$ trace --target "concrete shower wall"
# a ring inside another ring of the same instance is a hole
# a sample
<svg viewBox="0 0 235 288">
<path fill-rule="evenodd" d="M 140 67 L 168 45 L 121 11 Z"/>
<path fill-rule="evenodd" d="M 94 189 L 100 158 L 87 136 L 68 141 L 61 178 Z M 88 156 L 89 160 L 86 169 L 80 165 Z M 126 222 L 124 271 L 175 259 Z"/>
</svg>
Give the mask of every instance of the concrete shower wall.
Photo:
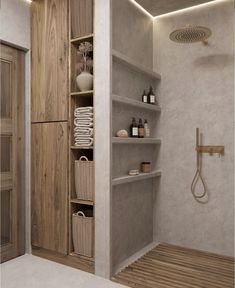
<svg viewBox="0 0 235 288">
<path fill-rule="evenodd" d="M 207 5 L 157 18 L 154 23 L 154 67 L 162 76 L 159 93 L 162 110 L 160 121 L 162 145 L 160 166 L 163 172 L 161 180 L 160 189 L 157 193 L 155 210 L 156 236 L 158 241 L 165 242 L 227 255 L 233 255 L 234 251 L 234 128 L 234 46 L 234 2 L 230 0 L 221 0 Z M 195 130 L 198 126 L 203 134 L 203 145 L 225 145 L 225 153 L 223 157 L 202 155 L 202 172 L 209 194 L 209 202 L 205 204 L 198 204 L 191 195 L 190 187 L 196 168 L 195 139 Z M 169 33 L 187 24 L 208 26 L 212 31 L 212 36 L 207 47 L 200 43 L 192 44 L 178 44 L 169 40 Z"/>
<path fill-rule="evenodd" d="M 134 254 L 146 246 L 153 242 L 153 184 L 152 180 L 147 180 L 113 187 L 112 192 L 112 266 L 114 274 Z M 128 0 L 112 0 L 112 48 L 122 53 L 130 58 L 134 61 L 140 63 L 144 66 L 151 68 L 153 64 L 153 23 L 151 19 Z M 134 169 L 139 168 L 140 162 L 147 159 L 153 161 L 157 158 L 157 152 L 154 147 L 138 145 L 113 145 L 112 150 L 112 178 L 116 177 L 126 175 L 129 169 Z M 133 99 L 140 100 L 143 90 L 149 87 L 150 84 L 154 85 L 153 80 L 138 73 L 113 60 L 112 71 L 112 92 L 121 96 L 128 97 Z M 143 117 L 148 119 L 151 125 L 154 119 L 153 113 L 148 113 L 123 105 L 113 103 L 112 118 L 113 137 L 116 133 L 118 129 L 129 129 L 132 117 Z M 152 125 L 154 131 L 156 127 L 156 125 Z"/>
</svg>

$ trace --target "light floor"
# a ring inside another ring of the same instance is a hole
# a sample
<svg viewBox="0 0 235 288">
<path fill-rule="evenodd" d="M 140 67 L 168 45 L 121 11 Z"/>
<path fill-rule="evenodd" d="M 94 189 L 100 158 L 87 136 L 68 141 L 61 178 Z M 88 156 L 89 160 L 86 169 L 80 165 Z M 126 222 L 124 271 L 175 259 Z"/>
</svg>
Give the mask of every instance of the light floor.
<svg viewBox="0 0 235 288">
<path fill-rule="evenodd" d="M 27 254 L 2 264 L 1 265 L 1 288 L 122 288 L 126 287 L 96 276 L 92 274 L 88 273 L 63 265 L 44 259 L 31 255 Z"/>
</svg>

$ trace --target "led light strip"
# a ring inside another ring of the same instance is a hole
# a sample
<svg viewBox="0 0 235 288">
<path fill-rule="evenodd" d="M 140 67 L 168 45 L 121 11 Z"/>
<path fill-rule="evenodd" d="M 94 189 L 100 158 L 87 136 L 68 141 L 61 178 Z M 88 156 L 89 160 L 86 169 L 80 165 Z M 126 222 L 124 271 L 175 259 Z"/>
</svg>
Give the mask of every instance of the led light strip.
<svg viewBox="0 0 235 288">
<path fill-rule="evenodd" d="M 146 10 L 138 3 L 134 0 L 130 0 L 131 4 L 132 3 L 137 7 L 143 12 L 147 15 L 152 19 L 156 18 Z"/>
<path fill-rule="evenodd" d="M 138 3 L 137 4 L 136 0 L 130 0 L 130 2 L 131 2 L 143 12 L 147 15 L 152 19 L 157 19 L 157 18 L 171 15 L 184 12 L 189 11 L 195 8 L 203 7 L 204 6 L 208 6 L 214 4 L 216 2 L 221 2 L 226 1 L 228 0 L 215 0 L 208 2 L 196 5 L 189 7 L 174 11 L 160 15 L 156 16 L 154 16 L 151 14 L 144 8 Z"/>
</svg>

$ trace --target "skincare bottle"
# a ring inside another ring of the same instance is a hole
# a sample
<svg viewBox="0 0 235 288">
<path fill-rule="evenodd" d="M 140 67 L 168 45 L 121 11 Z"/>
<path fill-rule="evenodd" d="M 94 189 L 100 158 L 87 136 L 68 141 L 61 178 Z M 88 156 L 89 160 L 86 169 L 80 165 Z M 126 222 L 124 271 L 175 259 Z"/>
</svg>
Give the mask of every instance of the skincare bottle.
<svg viewBox="0 0 235 288">
<path fill-rule="evenodd" d="M 145 133 L 144 128 L 144 126 L 142 122 L 142 119 L 139 119 L 138 130 L 138 137 L 140 138 L 144 138 L 144 133 L 145 135 L 144 131 Z"/>
<path fill-rule="evenodd" d="M 150 104 L 155 104 L 156 102 L 156 97 L 153 91 L 153 89 L 151 85 L 150 88 L 148 95 L 148 100 Z"/>
<path fill-rule="evenodd" d="M 146 119 L 145 118 L 144 127 L 145 137 L 150 137 L 150 130 L 149 125 Z"/>
<path fill-rule="evenodd" d="M 144 103 L 148 103 L 148 96 L 145 90 L 144 91 L 142 97 L 142 102 Z"/>
<path fill-rule="evenodd" d="M 138 126 L 134 117 L 132 119 L 132 123 L 130 127 L 130 136 L 133 137 L 138 137 Z"/>
</svg>

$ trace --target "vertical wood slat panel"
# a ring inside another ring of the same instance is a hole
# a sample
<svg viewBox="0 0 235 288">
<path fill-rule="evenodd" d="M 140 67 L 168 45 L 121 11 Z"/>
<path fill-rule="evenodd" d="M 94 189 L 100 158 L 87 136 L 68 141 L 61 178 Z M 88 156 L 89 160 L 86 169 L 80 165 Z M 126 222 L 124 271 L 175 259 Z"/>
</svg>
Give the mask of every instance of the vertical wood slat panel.
<svg viewBox="0 0 235 288">
<path fill-rule="evenodd" d="M 93 0 L 71 0 L 71 26 L 72 38 L 75 38 L 94 33 L 93 32 Z"/>
<path fill-rule="evenodd" d="M 67 136 L 67 123 L 63 122 L 57 122 L 55 123 L 48 123 L 32 124 L 32 210 L 32 245 L 58 252 L 66 254 L 67 252 L 67 194 L 67 164 L 67 153 L 68 149 Z"/>
<path fill-rule="evenodd" d="M 32 54 L 31 61 L 32 76 L 31 113 L 32 122 L 62 121 L 67 119 L 68 80 L 68 6 L 68 0 L 36 0 L 32 2 L 31 33 Z"/>
</svg>

